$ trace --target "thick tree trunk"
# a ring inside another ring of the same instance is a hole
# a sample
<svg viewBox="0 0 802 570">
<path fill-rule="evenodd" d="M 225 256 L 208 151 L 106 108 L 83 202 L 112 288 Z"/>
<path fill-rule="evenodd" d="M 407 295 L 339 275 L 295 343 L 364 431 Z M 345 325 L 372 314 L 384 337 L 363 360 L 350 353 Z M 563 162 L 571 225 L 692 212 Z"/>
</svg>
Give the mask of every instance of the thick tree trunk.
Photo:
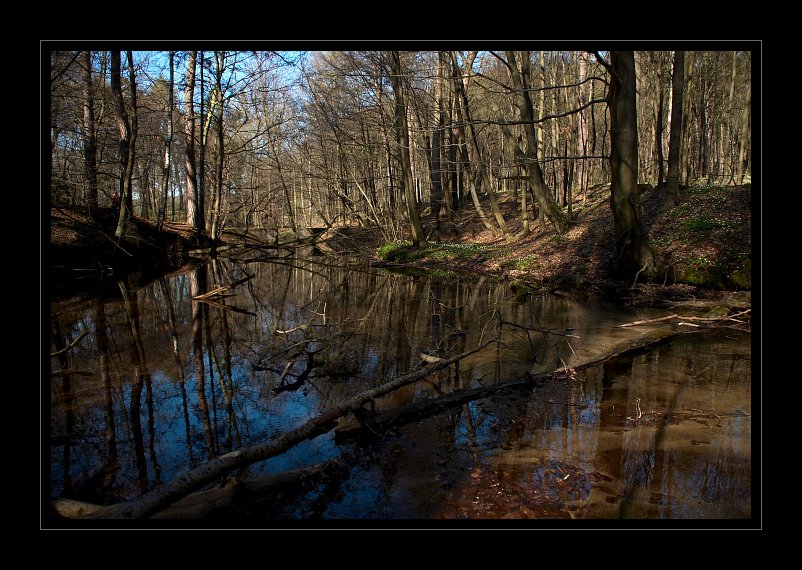
<svg viewBox="0 0 802 570">
<path fill-rule="evenodd" d="M 684 68 L 684 51 L 675 51 L 674 57 L 672 85 L 671 120 L 669 140 L 669 150 L 667 180 L 665 202 L 666 207 L 673 207 L 679 203 L 679 188 L 680 166 L 682 132 L 683 114 L 683 97 L 685 73 Z"/>
<path fill-rule="evenodd" d="M 98 207 L 97 168 L 97 141 L 95 127 L 94 107 L 92 77 L 92 57 L 90 51 L 84 51 L 83 85 L 83 131 L 84 169 L 86 184 L 86 205 L 92 211 Z"/>
<path fill-rule="evenodd" d="M 185 154 L 184 167 L 186 183 L 186 204 L 187 222 L 199 238 L 203 224 L 203 216 L 199 208 L 199 200 L 195 159 L 195 136 L 194 97 L 195 72 L 197 56 L 197 51 L 190 51 L 184 97 L 184 122 Z"/>
<path fill-rule="evenodd" d="M 630 51 L 611 52 L 609 102 L 611 121 L 611 206 L 614 217 L 616 249 L 620 273 L 628 277 L 633 276 L 642 269 L 645 276 L 653 276 L 656 271 L 657 260 L 648 243 L 641 219 L 640 195 L 638 189 L 638 144 L 634 53 Z"/>
<path fill-rule="evenodd" d="M 414 186 L 413 174 L 411 166 L 409 133 L 403 83 L 402 68 L 400 58 L 400 52 L 391 50 L 388 54 L 392 76 L 395 104 L 396 136 L 400 149 L 403 183 L 413 245 L 419 247 L 426 245 L 426 239 L 419 215 Z"/>
</svg>

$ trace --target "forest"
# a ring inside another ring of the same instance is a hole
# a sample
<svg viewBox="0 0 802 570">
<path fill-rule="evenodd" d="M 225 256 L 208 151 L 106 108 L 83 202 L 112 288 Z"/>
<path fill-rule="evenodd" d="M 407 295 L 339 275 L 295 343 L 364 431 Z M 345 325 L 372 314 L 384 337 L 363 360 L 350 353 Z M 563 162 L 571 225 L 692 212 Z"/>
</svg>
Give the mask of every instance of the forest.
<svg viewBox="0 0 802 570">
<path fill-rule="evenodd" d="M 416 52 L 50 51 L 50 204 L 85 209 L 114 208 L 119 239 L 129 218 L 186 223 L 198 237 L 219 240 L 225 228 L 285 230 L 353 226 L 377 228 L 385 242 L 410 239 L 416 247 L 427 239 L 420 220 L 434 223 L 428 239 L 438 240 L 458 211 L 472 208 L 489 233 L 513 239 L 550 226 L 560 235 L 572 224 L 575 209 L 594 187 L 609 184 L 622 272 L 657 272 L 659 264 L 641 226 L 638 195 L 648 186 L 664 189 L 666 203 L 677 204 L 679 187 L 700 184 L 737 185 L 751 182 L 751 51 L 597 52 L 533 51 Z M 514 198 L 521 229 L 513 236 L 509 213 L 501 213 L 499 200 Z"/>
<path fill-rule="evenodd" d="M 284 521 L 415 519 L 734 519 L 742 526 L 752 523 L 751 368 L 752 198 L 760 199 L 760 139 L 753 117 L 752 84 L 760 85 L 761 42 L 687 43 L 622 51 L 542 49 L 538 41 L 502 51 L 187 49 L 187 42 L 165 42 L 162 50 L 103 49 L 131 43 L 42 42 L 42 201 L 44 205 L 43 274 L 50 306 L 43 422 L 45 523 L 59 527 L 90 521 L 191 519 L 203 526 L 229 521 L 262 527 Z"/>
</svg>

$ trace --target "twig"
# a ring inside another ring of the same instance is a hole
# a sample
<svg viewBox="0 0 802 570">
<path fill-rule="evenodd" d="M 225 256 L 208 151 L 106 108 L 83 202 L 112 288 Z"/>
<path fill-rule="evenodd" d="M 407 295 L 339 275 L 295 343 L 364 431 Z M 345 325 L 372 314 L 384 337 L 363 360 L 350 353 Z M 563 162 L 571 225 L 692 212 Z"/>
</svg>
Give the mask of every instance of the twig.
<svg viewBox="0 0 802 570">
<path fill-rule="evenodd" d="M 643 272 L 646 268 L 648 264 L 648 262 L 644 263 L 643 267 L 639 270 L 637 272 L 633 283 L 630 289 L 634 289 L 637 283 L 638 278 L 641 272 Z"/>
<path fill-rule="evenodd" d="M 228 285 L 218 287 L 212 290 L 200 295 L 193 297 L 193 300 L 203 300 L 218 294 L 229 289 L 231 289 L 253 278 L 253 276 L 248 276 L 238 280 Z"/>
<path fill-rule="evenodd" d="M 80 340 L 89 333 L 89 329 L 85 330 L 67 346 L 61 349 L 50 354 L 50 357 L 57 356 L 66 352 L 72 348 L 77 345 Z"/>
<path fill-rule="evenodd" d="M 511 322 L 501 320 L 499 324 L 507 325 L 522 329 L 528 331 L 535 331 L 558 336 L 574 338 L 581 338 L 579 335 L 559 333 L 539 328 L 533 327 L 528 327 L 524 326 Z"/>
</svg>

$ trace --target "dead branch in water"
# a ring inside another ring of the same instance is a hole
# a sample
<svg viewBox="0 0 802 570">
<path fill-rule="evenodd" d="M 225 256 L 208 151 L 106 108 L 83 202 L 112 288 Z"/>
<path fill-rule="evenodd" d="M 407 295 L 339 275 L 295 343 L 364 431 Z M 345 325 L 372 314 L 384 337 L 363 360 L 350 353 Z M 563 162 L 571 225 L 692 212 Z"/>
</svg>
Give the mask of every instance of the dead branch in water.
<svg viewBox="0 0 802 570">
<path fill-rule="evenodd" d="M 137 519 L 150 517 L 186 495 L 208 483 L 217 480 L 228 472 L 280 454 L 302 442 L 328 432 L 336 426 L 339 419 L 381 396 L 385 395 L 397 389 L 422 379 L 470 355 L 480 351 L 490 344 L 493 340 L 455 356 L 423 367 L 400 377 L 393 381 L 373 389 L 365 391 L 340 403 L 328 411 L 308 421 L 301 426 L 284 434 L 269 442 L 242 448 L 218 457 L 156 488 L 134 501 L 127 503 L 105 507 L 87 515 L 85 518 L 102 519 Z"/>
<path fill-rule="evenodd" d="M 729 321 L 735 322 L 743 325 L 746 322 L 736 318 L 748 315 L 751 311 L 751 309 L 747 309 L 733 315 L 728 315 L 720 317 L 699 317 L 674 314 L 667 316 L 653 319 L 641 320 L 619 325 L 621 327 L 629 327 L 655 323 L 675 319 L 680 319 L 684 321 L 697 321 L 706 322 Z"/>
<path fill-rule="evenodd" d="M 64 353 L 71 349 L 79 343 L 81 339 L 89 333 L 89 329 L 86 329 L 76 338 L 67 346 L 50 354 L 51 357 L 57 356 Z"/>
<path fill-rule="evenodd" d="M 252 279 L 255 276 L 246 276 L 227 285 L 218 287 L 212 290 L 197 296 L 193 297 L 193 300 L 204 300 L 221 293 L 227 290 L 232 289 L 237 286 Z"/>
<path fill-rule="evenodd" d="M 467 390 L 463 390 L 427 400 L 382 410 L 372 413 L 366 410 L 359 415 L 359 422 L 352 422 L 337 430 L 337 436 L 346 438 L 357 437 L 364 435 L 377 434 L 391 426 L 397 426 L 437 414 L 460 405 L 489 396 L 497 392 L 549 380 L 565 380 L 572 379 L 576 372 L 603 364 L 615 358 L 641 352 L 657 345 L 669 342 L 688 334 L 695 334 L 706 329 L 687 331 L 678 331 L 664 330 L 654 331 L 633 339 L 625 339 L 613 345 L 603 353 L 579 363 L 573 363 L 570 368 L 565 365 L 552 371 L 535 374 L 529 374 L 524 378 L 520 378 L 509 382 Z"/>
</svg>

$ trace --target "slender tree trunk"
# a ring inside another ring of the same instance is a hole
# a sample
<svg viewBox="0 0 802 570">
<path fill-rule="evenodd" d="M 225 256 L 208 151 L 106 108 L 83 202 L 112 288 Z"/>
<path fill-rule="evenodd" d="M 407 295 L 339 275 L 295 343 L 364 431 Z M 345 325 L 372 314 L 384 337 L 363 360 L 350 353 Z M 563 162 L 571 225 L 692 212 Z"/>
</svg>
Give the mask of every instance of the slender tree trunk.
<svg viewBox="0 0 802 570">
<path fill-rule="evenodd" d="M 194 95 L 195 74 L 197 51 L 190 51 L 184 97 L 184 117 L 185 155 L 184 167 L 186 182 L 186 204 L 187 222 L 192 228 L 199 239 L 202 231 L 203 223 L 203 215 L 199 208 L 199 198 L 195 158 L 195 138 Z"/>
<path fill-rule="evenodd" d="M 679 184 L 683 115 L 683 97 L 685 73 L 684 68 L 684 51 L 675 51 L 674 56 L 672 86 L 672 99 L 671 122 L 669 140 L 669 150 L 667 180 L 665 200 L 665 205 L 670 208 L 679 204 Z"/>
<path fill-rule="evenodd" d="M 464 125 L 467 120 L 464 110 L 464 101 L 461 95 L 464 89 L 461 77 L 461 73 L 455 52 L 451 52 L 453 76 L 455 91 L 455 104 L 457 119 L 457 130 L 458 148 L 460 156 L 460 180 L 463 184 L 467 184 L 474 207 L 483 225 L 495 235 L 497 230 L 489 221 L 480 203 L 471 166 L 471 162 L 468 153 L 468 144 Z"/>
<path fill-rule="evenodd" d="M 158 227 L 161 229 L 165 220 L 167 205 L 171 162 L 171 149 L 173 134 L 173 117 L 174 95 L 174 51 L 169 51 L 169 81 L 168 92 L 167 113 L 166 136 L 164 142 L 164 156 L 162 170 L 162 185 L 163 199 L 159 217 Z"/>
<path fill-rule="evenodd" d="M 478 137 L 473 122 L 469 102 L 467 96 L 467 90 L 466 86 L 476 52 L 472 52 L 467 64 L 463 80 L 457 82 L 457 86 L 462 102 L 463 117 L 468 127 L 468 138 L 470 142 L 470 148 L 473 152 L 472 164 L 475 165 L 475 175 L 468 181 L 473 192 L 472 197 L 477 210 L 481 211 L 475 186 L 481 180 L 490 203 L 495 219 L 502 234 L 506 236 L 509 232 L 505 221 L 499 209 L 495 193 L 490 178 L 482 161 L 482 153 L 479 146 Z M 453 64 L 458 68 L 455 55 L 452 51 Z"/>
<path fill-rule="evenodd" d="M 438 51 L 438 73 L 436 81 L 435 94 L 435 100 L 436 104 L 434 108 L 435 112 L 434 123 L 435 123 L 431 146 L 431 180 L 432 186 L 431 193 L 431 210 L 436 225 L 439 230 L 439 218 L 445 202 L 443 192 L 441 161 L 444 119 L 443 118 L 443 68 L 442 55 Z M 446 211 L 450 210 L 446 207 Z"/>
<path fill-rule="evenodd" d="M 438 163 L 439 175 L 444 208 L 447 217 L 451 219 L 455 208 L 451 191 L 451 166 L 448 159 L 448 155 L 450 147 L 450 119 L 448 111 L 450 104 L 447 100 L 447 87 L 449 82 L 445 81 L 446 59 L 446 52 L 438 51 L 437 108 L 438 115 L 437 128 L 439 148 Z"/>
<path fill-rule="evenodd" d="M 98 208 L 97 169 L 97 142 L 95 125 L 93 91 L 92 80 L 92 58 L 91 51 L 84 51 L 83 85 L 83 131 L 84 169 L 86 184 L 86 203 L 90 211 Z"/>
<path fill-rule="evenodd" d="M 557 232 L 561 234 L 567 229 L 569 222 L 567 217 L 555 201 L 552 194 L 545 184 L 542 171 L 538 162 L 538 140 L 535 125 L 533 107 L 529 93 L 529 86 L 525 82 L 525 77 L 528 73 L 528 53 L 523 54 L 524 73 L 519 70 L 516 56 L 513 51 L 507 51 L 508 67 L 515 90 L 514 97 L 521 121 L 524 122 L 524 130 L 526 145 L 525 150 L 519 148 L 513 137 L 508 136 L 508 141 L 515 144 L 516 153 L 520 153 L 532 189 L 538 206 L 554 225 Z"/>
<path fill-rule="evenodd" d="M 404 96 L 402 68 L 400 58 L 400 52 L 391 50 L 388 54 L 391 69 L 395 103 L 396 135 L 400 148 L 404 189 L 411 230 L 413 246 L 417 247 L 426 246 L 426 239 L 419 215 L 416 199 L 410 157 L 410 146 L 406 107 Z"/>
<path fill-rule="evenodd" d="M 638 144 L 634 53 L 630 51 L 611 51 L 609 102 L 611 121 L 611 203 L 615 224 L 615 242 L 621 275 L 631 277 L 641 270 L 645 270 L 645 276 L 653 276 L 656 271 L 656 258 L 648 243 L 641 219 L 640 195 L 638 189 Z"/>
<path fill-rule="evenodd" d="M 203 234 L 206 230 L 206 209 L 205 205 L 206 189 L 206 168 L 205 163 L 206 151 L 209 123 L 205 114 L 205 88 L 204 73 L 205 65 L 204 60 L 205 56 L 203 51 L 201 51 L 199 68 L 200 72 L 200 96 L 199 123 L 198 168 L 197 177 L 198 193 L 197 208 L 199 224 L 199 232 Z"/>
<path fill-rule="evenodd" d="M 226 52 L 222 51 L 215 51 L 216 68 L 215 83 L 215 90 L 213 96 L 213 105 L 216 111 L 216 124 L 217 146 L 215 179 L 213 201 L 211 210 L 211 234 L 213 240 L 217 240 L 221 230 L 220 226 L 223 179 L 224 155 L 223 107 L 222 76 L 225 62 Z"/>
<path fill-rule="evenodd" d="M 120 181 L 120 210 L 115 235 L 119 238 L 123 236 L 125 222 L 132 213 L 132 185 L 136 130 L 136 86 L 131 52 L 127 52 L 128 60 L 132 114 L 132 121 L 129 120 L 122 94 L 121 79 L 121 51 L 112 51 L 111 60 L 112 90 L 115 102 L 115 113 L 120 133 L 119 149 Z"/>
<path fill-rule="evenodd" d="M 658 186 L 662 184 L 664 180 L 664 165 L 663 142 L 663 123 L 664 95 L 662 85 L 662 81 L 658 81 L 658 87 L 659 93 L 655 121 L 655 147 L 657 166 L 658 168 L 656 185 Z"/>
<path fill-rule="evenodd" d="M 747 83 L 746 95 L 741 120 L 741 129 L 740 144 L 737 168 L 738 168 L 738 177 L 739 184 L 743 184 L 746 174 L 749 170 L 750 164 L 749 157 L 750 135 L 751 101 L 751 78 Z"/>
</svg>

